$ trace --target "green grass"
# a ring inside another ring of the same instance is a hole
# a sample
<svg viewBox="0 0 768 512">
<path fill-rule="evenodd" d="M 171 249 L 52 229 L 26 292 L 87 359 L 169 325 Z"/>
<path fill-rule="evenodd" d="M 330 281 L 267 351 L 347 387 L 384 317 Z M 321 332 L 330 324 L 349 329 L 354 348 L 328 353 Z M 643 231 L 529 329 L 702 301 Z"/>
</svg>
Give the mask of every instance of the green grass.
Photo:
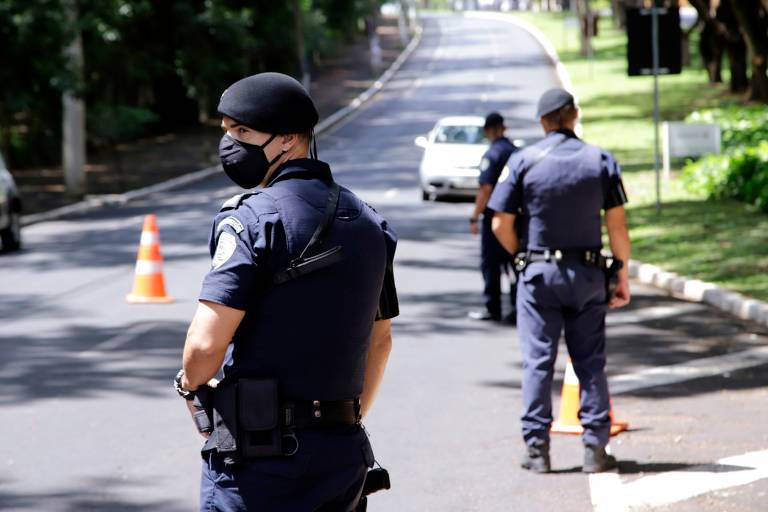
<svg viewBox="0 0 768 512">
<path fill-rule="evenodd" d="M 515 13 L 520 17 L 536 25 L 551 41 L 570 74 L 583 114 L 584 138 L 613 152 L 622 166 L 625 185 L 630 199 L 627 206 L 634 258 L 683 275 L 721 284 L 731 289 L 759 299 L 768 300 L 768 216 L 746 205 L 731 201 L 711 201 L 685 190 L 679 180 L 679 172 L 682 162 L 674 162 L 671 178 L 661 182 L 662 212 L 657 214 L 655 207 L 654 139 L 653 122 L 653 77 L 627 77 L 626 72 L 626 35 L 613 28 L 609 19 L 601 20 L 599 37 L 594 40 L 594 57 L 591 62 L 579 54 L 577 28 L 565 26 L 563 14 L 539 13 Z M 710 85 L 699 63 L 695 38 L 691 43 L 692 66 L 679 75 L 660 77 L 660 110 L 662 120 L 681 120 L 696 109 L 739 104 L 740 99 L 729 94 L 726 85 Z"/>
</svg>

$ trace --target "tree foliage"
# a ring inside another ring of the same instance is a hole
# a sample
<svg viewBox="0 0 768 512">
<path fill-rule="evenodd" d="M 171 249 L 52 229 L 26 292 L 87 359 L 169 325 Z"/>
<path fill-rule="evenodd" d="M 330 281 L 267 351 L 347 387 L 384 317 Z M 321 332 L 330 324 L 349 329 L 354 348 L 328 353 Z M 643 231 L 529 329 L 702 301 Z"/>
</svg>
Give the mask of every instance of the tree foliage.
<svg viewBox="0 0 768 512">
<path fill-rule="evenodd" d="M 61 0 L 0 0 L 0 141 L 0 147 L 16 167 L 57 161 L 60 151 L 61 95 L 66 89 L 84 97 L 88 110 L 89 143 L 133 137 L 155 130 L 169 130 L 193 124 L 214 113 L 219 96 L 227 85 L 246 75 L 268 70 L 298 75 L 300 67 L 292 3 L 267 0 L 78 0 L 79 20 L 68 24 Z M 362 17 L 382 3 L 378 0 L 300 0 L 307 54 L 314 55 L 330 50 L 339 41 L 358 33 Z M 85 66 L 82 84 L 68 71 L 62 52 L 79 30 L 82 37 Z"/>
</svg>

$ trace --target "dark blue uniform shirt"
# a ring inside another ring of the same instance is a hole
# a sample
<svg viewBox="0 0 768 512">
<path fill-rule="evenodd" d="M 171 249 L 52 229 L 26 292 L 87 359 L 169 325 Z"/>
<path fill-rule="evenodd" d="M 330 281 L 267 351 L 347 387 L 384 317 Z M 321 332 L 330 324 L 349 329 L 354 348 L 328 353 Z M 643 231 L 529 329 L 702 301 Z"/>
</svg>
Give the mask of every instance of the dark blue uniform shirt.
<svg viewBox="0 0 768 512">
<path fill-rule="evenodd" d="M 619 166 L 611 154 L 595 146 L 584 143 L 568 130 L 560 130 L 548 134 L 544 139 L 512 155 L 509 162 L 510 173 L 506 180 L 498 183 L 487 206 L 494 211 L 511 213 L 522 216 L 519 235 L 522 249 L 536 250 L 553 249 L 596 249 L 602 247 L 600 212 L 623 204 L 627 201 L 622 184 Z M 544 158 L 537 162 L 537 157 L 545 147 L 561 142 Z"/>
<path fill-rule="evenodd" d="M 492 186 L 496 185 L 503 170 L 512 153 L 516 152 L 517 148 L 507 137 L 500 137 L 493 141 L 484 155 L 480 165 L 480 171 L 479 182 L 481 185 L 488 184 Z"/>
<path fill-rule="evenodd" d="M 212 266 L 203 283 L 200 300 L 209 301 L 245 311 L 245 316 L 235 334 L 224 364 L 225 377 L 243 375 L 276 378 L 284 397 L 289 399 L 336 400 L 359 396 L 362 391 L 365 364 L 374 320 L 394 317 L 399 313 L 392 269 L 397 237 L 382 217 L 350 191 L 342 187 L 336 214 L 321 251 L 337 246 L 343 246 L 344 260 L 282 284 L 273 284 L 275 274 L 286 268 L 305 248 L 323 216 L 333 178 L 328 165 L 317 160 L 301 159 L 285 162 L 264 189 L 236 196 L 225 204 L 213 223 L 210 244 Z"/>
</svg>

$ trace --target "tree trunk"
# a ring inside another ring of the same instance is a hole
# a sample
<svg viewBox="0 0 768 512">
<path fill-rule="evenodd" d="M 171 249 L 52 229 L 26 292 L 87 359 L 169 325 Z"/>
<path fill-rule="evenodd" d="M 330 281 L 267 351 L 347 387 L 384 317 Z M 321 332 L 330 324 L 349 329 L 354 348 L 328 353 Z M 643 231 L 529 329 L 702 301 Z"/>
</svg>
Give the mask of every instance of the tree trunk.
<svg viewBox="0 0 768 512">
<path fill-rule="evenodd" d="M 768 103 L 768 77 L 766 61 L 768 57 L 768 21 L 759 14 L 762 7 L 760 0 L 730 0 L 730 4 L 738 21 L 750 52 L 751 62 L 750 100 Z"/>
<path fill-rule="evenodd" d="M 295 28 L 297 59 L 299 64 L 300 80 L 307 92 L 310 92 L 311 80 L 305 46 L 305 40 L 303 26 L 303 14 L 299 0 L 293 0 L 293 4 Z"/>
<path fill-rule="evenodd" d="M 67 90 L 62 93 L 62 164 L 67 195 L 74 198 L 81 198 L 85 192 L 85 182 L 84 169 L 86 161 L 85 104 L 80 95 L 74 90 Z M 79 86 L 83 81 L 83 51 L 80 29 L 76 28 L 74 38 L 64 52 L 67 59 L 70 72 L 75 76 L 75 83 Z M 78 26 L 78 8 L 76 0 L 67 0 L 63 4 L 72 27 Z"/>
<path fill-rule="evenodd" d="M 725 43 L 725 49 L 728 54 L 728 58 L 730 70 L 730 91 L 733 93 L 742 93 L 748 90 L 749 86 L 747 58 L 747 47 L 737 21 L 728 1 L 725 1 L 720 3 L 716 11 L 716 20 L 719 32 Z"/>
</svg>

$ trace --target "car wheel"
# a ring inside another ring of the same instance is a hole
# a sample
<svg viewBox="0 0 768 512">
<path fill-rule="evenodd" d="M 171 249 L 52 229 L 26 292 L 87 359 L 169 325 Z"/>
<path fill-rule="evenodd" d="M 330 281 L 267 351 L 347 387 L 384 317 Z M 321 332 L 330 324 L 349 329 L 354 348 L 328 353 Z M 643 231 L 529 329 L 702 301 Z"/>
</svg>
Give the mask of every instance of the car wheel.
<svg viewBox="0 0 768 512">
<path fill-rule="evenodd" d="M 0 240 L 2 243 L 2 250 L 8 252 L 17 250 L 21 248 L 21 217 L 20 213 L 16 211 L 12 211 L 10 214 L 10 223 L 8 227 L 0 231 Z"/>
<path fill-rule="evenodd" d="M 428 201 L 432 198 L 430 198 L 430 194 L 426 191 L 422 189 L 421 194 L 423 202 L 424 201 Z"/>
</svg>

